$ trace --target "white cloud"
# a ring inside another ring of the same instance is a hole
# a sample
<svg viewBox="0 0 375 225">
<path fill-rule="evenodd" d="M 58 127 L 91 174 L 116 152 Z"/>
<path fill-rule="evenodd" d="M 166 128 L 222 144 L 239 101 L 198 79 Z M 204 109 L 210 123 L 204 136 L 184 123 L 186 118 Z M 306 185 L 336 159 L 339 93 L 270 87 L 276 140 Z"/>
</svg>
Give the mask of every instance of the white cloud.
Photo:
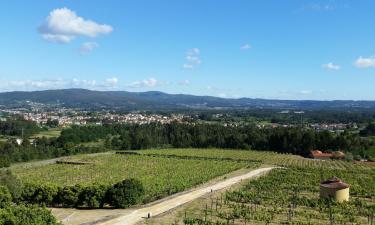
<svg viewBox="0 0 375 225">
<path fill-rule="evenodd" d="M 340 70 L 341 68 L 340 66 L 331 62 L 330 63 L 324 64 L 323 63 L 322 67 L 328 70 Z"/>
<path fill-rule="evenodd" d="M 114 77 L 110 78 L 109 78 L 105 80 L 104 85 L 105 86 L 109 87 L 113 87 L 117 85 L 119 81 L 118 78 Z"/>
<path fill-rule="evenodd" d="M 92 87 L 96 86 L 96 80 L 80 80 L 76 78 L 75 78 L 73 79 L 72 79 L 71 83 L 73 87 Z"/>
<path fill-rule="evenodd" d="M 0 91 L 27 91 L 42 90 L 57 89 L 80 88 L 90 89 L 105 90 L 116 88 L 119 82 L 117 78 L 108 78 L 101 82 L 97 82 L 96 80 L 91 80 L 72 78 L 74 79 L 65 79 L 60 78 L 56 79 L 42 79 L 32 80 L 28 79 L 20 80 L 0 80 Z"/>
<path fill-rule="evenodd" d="M 140 81 L 136 81 L 126 85 L 126 87 L 133 88 L 138 88 L 147 87 L 149 88 L 154 87 L 160 84 L 160 82 L 154 78 L 150 77 L 152 78 L 142 80 Z"/>
<path fill-rule="evenodd" d="M 226 98 L 229 96 L 225 93 L 219 93 L 217 96 L 221 98 Z"/>
<path fill-rule="evenodd" d="M 375 56 L 373 56 L 366 58 L 361 56 L 355 61 L 354 65 L 359 68 L 364 68 L 375 67 Z"/>
<path fill-rule="evenodd" d="M 312 91 L 310 90 L 301 90 L 299 93 L 303 95 L 308 95 L 312 94 Z"/>
<path fill-rule="evenodd" d="M 249 44 L 245 44 L 239 48 L 242 50 L 247 50 L 252 48 L 253 47 Z"/>
<path fill-rule="evenodd" d="M 69 35 L 47 34 L 42 34 L 43 39 L 44 39 L 50 42 L 64 43 L 68 43 L 76 37 Z"/>
<path fill-rule="evenodd" d="M 82 54 L 88 54 L 92 52 L 95 48 L 99 46 L 96 42 L 86 42 L 82 44 L 80 48 L 81 55 Z"/>
<path fill-rule="evenodd" d="M 186 69 L 192 69 L 193 67 L 193 65 L 189 64 L 183 64 L 183 68 Z"/>
<path fill-rule="evenodd" d="M 177 83 L 180 85 L 185 86 L 190 84 L 190 81 L 186 79 L 184 80 L 183 80 Z"/>
<path fill-rule="evenodd" d="M 314 2 L 307 4 L 306 4 L 300 9 L 303 11 L 310 11 L 323 12 L 327 12 L 342 9 L 346 9 L 350 8 L 350 6 L 347 1 L 342 0 L 338 1 L 332 0 L 323 0 L 325 1 L 318 2 Z"/>
<path fill-rule="evenodd" d="M 199 48 L 193 48 L 187 51 L 187 55 L 199 55 L 200 53 L 200 52 Z"/>
<path fill-rule="evenodd" d="M 196 66 L 201 64 L 202 62 L 200 58 L 200 50 L 197 48 L 191 48 L 193 49 L 189 49 L 186 53 L 185 60 L 186 58 L 186 63 L 183 64 L 183 68 L 186 69 L 192 69 L 196 67 Z"/>
<path fill-rule="evenodd" d="M 107 34 L 112 32 L 113 28 L 109 25 L 103 24 L 99 24 L 91 20 L 87 20 L 83 18 L 78 16 L 75 12 L 67 8 L 61 8 L 59 9 L 55 9 L 52 11 L 50 13 L 43 24 L 38 29 L 44 39 L 51 42 L 68 43 L 78 36 L 84 36 L 93 38 L 101 34 Z"/>
<path fill-rule="evenodd" d="M 308 8 L 315 11 L 328 11 L 333 10 L 337 7 L 331 4 L 323 4 L 317 3 L 313 3 L 307 6 L 307 8 Z"/>
</svg>

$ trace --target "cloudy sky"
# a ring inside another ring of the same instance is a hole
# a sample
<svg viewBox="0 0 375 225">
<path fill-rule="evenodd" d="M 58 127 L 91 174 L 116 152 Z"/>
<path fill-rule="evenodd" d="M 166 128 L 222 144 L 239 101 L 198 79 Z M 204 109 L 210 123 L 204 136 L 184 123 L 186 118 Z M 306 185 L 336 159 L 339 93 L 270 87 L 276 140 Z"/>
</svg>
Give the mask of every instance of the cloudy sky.
<svg viewBox="0 0 375 225">
<path fill-rule="evenodd" d="M 0 91 L 57 89 L 64 88 L 84 88 L 98 90 L 116 90 L 139 91 L 157 90 L 172 93 L 182 93 L 228 97 L 247 97 L 289 99 L 356 99 L 375 100 L 375 31 L 373 26 L 375 19 L 375 0 L 345 0 L 184 0 L 139 0 L 135 1 L 117 0 L 38 0 L 34 1 L 5 0 L 0 2 L 0 25 L 2 29 L 0 37 Z"/>
</svg>

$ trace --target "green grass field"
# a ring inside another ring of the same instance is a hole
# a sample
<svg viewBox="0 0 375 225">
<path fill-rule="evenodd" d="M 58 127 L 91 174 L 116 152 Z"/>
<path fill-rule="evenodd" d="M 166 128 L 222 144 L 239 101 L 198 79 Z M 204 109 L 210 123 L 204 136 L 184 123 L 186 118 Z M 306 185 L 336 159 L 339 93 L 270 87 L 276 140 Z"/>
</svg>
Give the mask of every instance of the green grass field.
<svg viewBox="0 0 375 225">
<path fill-rule="evenodd" d="M 260 164 L 254 163 L 230 161 L 208 160 L 194 160 L 159 157 L 154 157 L 135 155 L 108 154 L 95 156 L 83 155 L 70 157 L 65 160 L 72 161 L 78 161 L 92 163 L 85 165 L 57 164 L 44 165 L 31 168 L 23 167 L 22 164 L 13 167 L 12 170 L 24 183 L 50 183 L 59 185 L 90 184 L 94 183 L 111 184 L 118 182 L 127 178 L 136 178 L 141 180 L 145 187 L 147 195 L 144 201 L 150 201 L 178 192 L 182 191 L 220 176 L 245 167 L 256 167 Z"/>
<path fill-rule="evenodd" d="M 32 136 L 32 138 L 40 138 L 44 137 L 48 138 L 59 137 L 61 133 L 62 130 L 59 128 L 52 128 L 45 131 L 42 131 L 37 134 Z"/>
</svg>

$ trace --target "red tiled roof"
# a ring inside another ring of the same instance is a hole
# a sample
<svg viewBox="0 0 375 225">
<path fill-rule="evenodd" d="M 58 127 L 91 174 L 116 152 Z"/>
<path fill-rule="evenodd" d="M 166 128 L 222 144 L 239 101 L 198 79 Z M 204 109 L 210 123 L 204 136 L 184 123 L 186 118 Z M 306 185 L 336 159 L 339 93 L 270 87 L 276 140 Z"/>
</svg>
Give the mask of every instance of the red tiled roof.
<svg viewBox="0 0 375 225">
<path fill-rule="evenodd" d="M 311 151 L 311 153 L 312 157 L 317 158 L 330 158 L 334 155 L 331 153 L 324 153 L 319 150 L 315 150 Z"/>
<path fill-rule="evenodd" d="M 320 185 L 327 188 L 338 189 L 344 189 L 349 187 L 349 185 L 345 183 L 340 179 L 336 177 L 332 177 L 334 178 L 331 178 L 325 181 L 321 182 L 321 184 Z"/>
</svg>

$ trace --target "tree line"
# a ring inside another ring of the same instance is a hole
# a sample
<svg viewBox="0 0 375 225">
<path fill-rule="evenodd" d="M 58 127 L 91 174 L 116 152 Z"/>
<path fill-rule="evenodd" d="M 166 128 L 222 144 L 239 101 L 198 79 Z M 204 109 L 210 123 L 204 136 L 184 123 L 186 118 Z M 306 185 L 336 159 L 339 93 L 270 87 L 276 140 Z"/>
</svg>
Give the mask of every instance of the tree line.
<svg viewBox="0 0 375 225">
<path fill-rule="evenodd" d="M 75 145 L 71 142 L 67 143 L 62 143 L 58 142 L 56 138 L 52 138 L 48 139 L 44 137 L 42 138 L 36 138 L 32 144 L 28 139 L 24 139 L 20 146 L 14 139 L 12 139 L 6 142 L 0 142 L 0 168 L 5 167 L 9 167 L 11 163 L 21 162 L 25 162 L 33 160 L 39 160 L 79 154 L 97 153 L 100 152 L 107 151 L 108 149 L 100 147 L 90 147 L 79 145 Z"/>
<path fill-rule="evenodd" d="M 104 138 L 106 147 L 118 150 L 155 148 L 162 147 L 186 148 L 190 147 L 195 148 L 208 148 L 213 147 L 218 148 L 239 149 L 269 150 L 281 153 L 290 153 L 304 156 L 308 156 L 311 150 L 317 149 L 325 151 L 332 151 L 341 150 L 366 157 L 367 151 L 372 143 L 368 140 L 362 138 L 357 134 L 346 131 L 339 133 L 335 133 L 328 131 L 316 131 L 311 129 L 303 128 L 278 127 L 276 128 L 259 128 L 254 125 L 234 126 L 226 126 L 215 124 L 174 123 L 168 124 L 153 123 L 141 125 L 117 124 L 99 126 L 89 126 L 81 127 L 75 126 L 63 131 L 57 142 L 61 143 L 77 143 L 96 141 Z"/>
<path fill-rule="evenodd" d="M 357 134 L 347 131 L 340 133 L 335 133 L 327 131 L 319 131 L 298 127 L 259 128 L 254 125 L 234 126 L 224 126 L 219 124 L 193 123 L 174 123 L 168 124 L 153 123 L 144 125 L 130 124 L 111 124 L 100 126 L 76 126 L 63 130 L 59 138 L 36 138 L 31 144 L 26 137 L 20 146 L 14 139 L 6 142 L 0 142 L 0 167 L 6 167 L 15 162 L 22 162 L 39 159 L 45 159 L 77 154 L 103 152 L 111 149 L 118 150 L 157 148 L 165 148 L 169 147 L 180 148 L 211 148 L 264 150 L 308 156 L 311 150 L 318 149 L 324 151 L 333 151 L 340 150 L 351 153 L 355 156 L 370 158 L 371 154 L 372 139 L 362 138 Z M 101 139 L 105 141 L 105 147 L 88 147 L 80 144 L 87 142 L 97 141 Z"/>
<path fill-rule="evenodd" d="M 0 134 L 3 135 L 11 136 L 28 137 L 41 131 L 43 129 L 38 126 L 38 124 L 32 121 L 29 121 L 22 118 L 16 117 L 12 118 L 10 118 L 5 121 L 0 121 Z"/>
</svg>

